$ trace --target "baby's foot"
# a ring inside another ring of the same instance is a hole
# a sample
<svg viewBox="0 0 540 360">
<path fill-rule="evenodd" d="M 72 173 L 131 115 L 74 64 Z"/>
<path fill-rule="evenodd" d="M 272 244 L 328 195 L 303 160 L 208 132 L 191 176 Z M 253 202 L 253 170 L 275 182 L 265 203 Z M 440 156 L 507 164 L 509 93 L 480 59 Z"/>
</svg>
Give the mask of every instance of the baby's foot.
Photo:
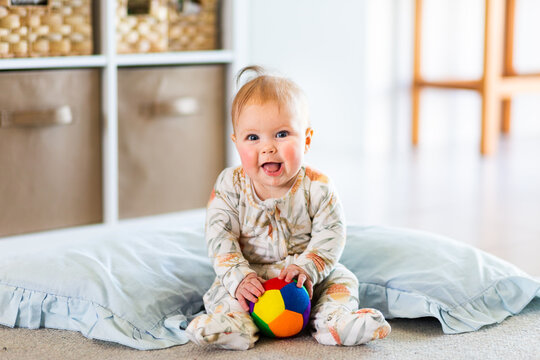
<svg viewBox="0 0 540 360">
<path fill-rule="evenodd" d="M 379 311 L 374 309 L 363 309 L 353 312 L 344 311 L 340 309 L 333 312 L 328 315 L 323 324 L 316 325 L 316 331 L 313 335 L 319 343 L 326 345 L 341 345 L 350 346 L 362 344 L 377 339 L 381 339 L 387 336 L 391 330 L 390 326 Z"/>
<path fill-rule="evenodd" d="M 198 345 L 214 345 L 220 348 L 232 350 L 246 350 L 252 348 L 258 339 L 257 329 L 247 314 L 235 312 L 230 313 L 208 314 L 198 316 L 190 323 L 186 330 L 187 337 L 193 342 Z"/>
</svg>

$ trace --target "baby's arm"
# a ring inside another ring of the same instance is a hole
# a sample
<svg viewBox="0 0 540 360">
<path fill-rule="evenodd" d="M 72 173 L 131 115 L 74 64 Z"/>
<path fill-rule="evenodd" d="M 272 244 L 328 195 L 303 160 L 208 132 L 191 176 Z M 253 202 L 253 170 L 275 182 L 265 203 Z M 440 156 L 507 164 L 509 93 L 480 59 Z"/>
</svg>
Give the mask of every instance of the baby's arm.
<svg viewBox="0 0 540 360">
<path fill-rule="evenodd" d="M 240 234 L 240 224 L 238 216 L 238 197 L 234 187 L 232 179 L 228 178 L 226 169 L 219 176 L 207 208 L 206 227 L 206 238 L 208 249 L 208 255 L 213 261 L 213 266 L 216 273 L 222 284 L 232 296 L 236 298 L 238 285 L 243 281 L 246 276 L 252 274 L 256 275 L 255 271 L 251 269 L 248 262 L 243 255 L 238 241 Z"/>
<path fill-rule="evenodd" d="M 312 225 L 311 239 L 305 251 L 297 257 L 293 263 L 304 270 L 308 274 L 314 286 L 319 283 L 328 276 L 338 261 L 344 249 L 346 236 L 345 231 L 345 222 L 342 208 L 336 193 L 330 183 L 315 181 L 311 185 L 311 208 L 313 216 Z"/>
</svg>

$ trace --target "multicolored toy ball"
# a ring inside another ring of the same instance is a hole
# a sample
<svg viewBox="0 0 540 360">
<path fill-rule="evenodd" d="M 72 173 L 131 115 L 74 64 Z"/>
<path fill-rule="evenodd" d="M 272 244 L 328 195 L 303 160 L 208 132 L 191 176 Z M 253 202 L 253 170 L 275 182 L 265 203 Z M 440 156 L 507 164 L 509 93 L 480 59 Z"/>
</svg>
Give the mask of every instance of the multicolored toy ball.
<svg viewBox="0 0 540 360">
<path fill-rule="evenodd" d="M 298 288 L 296 281 L 290 282 L 276 278 L 273 278 L 266 281 L 263 285 L 265 289 L 265 293 L 259 297 L 257 303 L 249 302 L 250 309 L 250 313 L 255 323 L 263 334 L 270 337 L 278 337 L 280 338 L 293 336 L 299 333 L 307 324 L 310 316 L 311 304 L 308 293 L 304 286 Z"/>
</svg>

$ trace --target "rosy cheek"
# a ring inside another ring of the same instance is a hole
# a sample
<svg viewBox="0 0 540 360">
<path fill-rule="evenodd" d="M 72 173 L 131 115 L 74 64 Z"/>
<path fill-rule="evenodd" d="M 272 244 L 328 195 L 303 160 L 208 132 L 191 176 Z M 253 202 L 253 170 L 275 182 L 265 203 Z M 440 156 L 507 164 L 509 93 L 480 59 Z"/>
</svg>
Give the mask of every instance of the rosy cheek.
<svg viewBox="0 0 540 360">
<path fill-rule="evenodd" d="M 251 166 L 257 162 L 256 156 L 256 152 L 253 151 L 245 147 L 238 147 L 238 152 L 241 159 L 241 161 L 244 166 L 244 167 Z"/>
<path fill-rule="evenodd" d="M 282 156 L 284 160 L 290 163 L 295 163 L 301 160 L 302 152 L 298 150 L 300 149 L 293 143 L 289 143 L 291 144 L 284 144 L 283 148 L 281 150 Z"/>
</svg>

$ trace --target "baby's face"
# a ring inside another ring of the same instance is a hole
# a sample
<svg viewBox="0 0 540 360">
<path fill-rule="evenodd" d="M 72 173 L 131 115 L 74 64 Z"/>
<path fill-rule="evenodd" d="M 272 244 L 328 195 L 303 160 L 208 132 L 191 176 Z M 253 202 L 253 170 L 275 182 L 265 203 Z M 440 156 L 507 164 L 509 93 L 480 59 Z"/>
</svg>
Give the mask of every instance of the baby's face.
<svg viewBox="0 0 540 360">
<path fill-rule="evenodd" d="M 244 171 L 252 179 L 256 192 L 260 199 L 277 198 L 284 196 L 294 182 L 303 162 L 304 156 L 308 149 L 311 141 L 312 131 L 302 120 L 292 116 L 283 106 L 281 110 L 274 101 L 263 104 L 247 104 L 236 121 L 235 133 L 232 137 L 240 156 Z"/>
</svg>

